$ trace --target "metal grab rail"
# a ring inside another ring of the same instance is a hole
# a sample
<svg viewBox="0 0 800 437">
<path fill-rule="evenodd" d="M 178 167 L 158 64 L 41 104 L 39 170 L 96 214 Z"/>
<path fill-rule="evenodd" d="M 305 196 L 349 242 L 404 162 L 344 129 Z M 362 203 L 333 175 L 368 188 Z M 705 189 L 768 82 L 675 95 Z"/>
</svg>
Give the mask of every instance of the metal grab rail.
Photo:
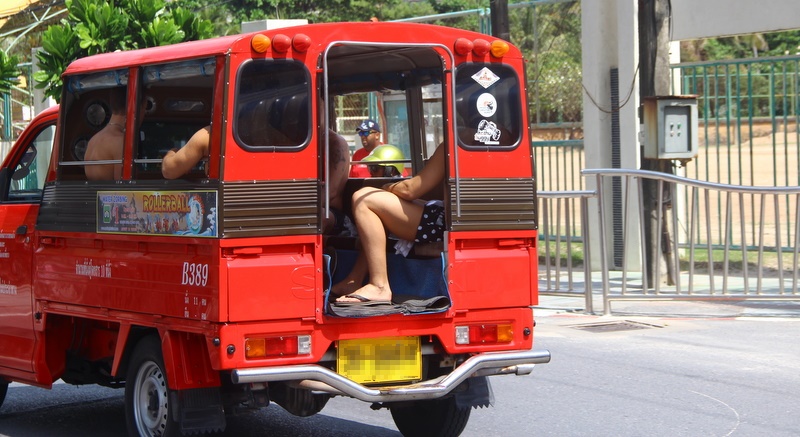
<svg viewBox="0 0 800 437">
<path fill-rule="evenodd" d="M 583 267 L 585 308 L 587 312 L 593 312 L 591 273 L 590 265 L 586 260 L 591 258 L 591 241 L 588 237 L 588 228 L 581 227 L 580 234 L 573 231 L 575 227 L 571 219 L 574 215 L 571 211 L 574 201 L 578 201 L 580 206 L 579 215 L 580 224 L 588 223 L 588 200 L 597 196 L 596 191 L 581 190 L 557 192 L 543 191 L 538 192 L 537 196 L 541 204 L 540 209 L 541 213 L 539 239 L 544 242 L 545 249 L 544 261 L 546 290 L 543 294 L 569 296 L 576 295 L 573 265 L 573 243 L 576 239 L 583 244 Z M 562 237 L 565 241 L 566 249 L 566 259 L 567 291 L 561 291 L 561 285 L 559 279 L 561 275 L 561 261 L 560 257 Z M 550 203 L 556 203 L 556 220 L 552 220 Z M 560 220 L 562 204 L 565 215 L 565 221 Z M 551 242 L 555 239 L 556 250 L 551 250 Z M 562 222 L 565 228 L 565 237 L 561 231 Z M 555 233 L 551 232 L 553 226 Z"/>
</svg>

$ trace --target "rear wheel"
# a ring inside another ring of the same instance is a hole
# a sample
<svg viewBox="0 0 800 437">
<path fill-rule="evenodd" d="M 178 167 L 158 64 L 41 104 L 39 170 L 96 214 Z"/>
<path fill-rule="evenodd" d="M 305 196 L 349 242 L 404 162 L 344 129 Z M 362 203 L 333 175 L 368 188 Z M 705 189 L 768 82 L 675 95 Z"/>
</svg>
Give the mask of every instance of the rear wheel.
<svg viewBox="0 0 800 437">
<path fill-rule="evenodd" d="M 466 426 L 471 412 L 471 407 L 458 407 L 454 397 L 443 399 L 424 401 L 419 401 L 390 407 L 391 414 L 398 429 L 404 436 L 427 437 L 454 437 L 459 436 Z"/>
<path fill-rule="evenodd" d="M 134 350 L 127 374 L 125 393 L 126 420 L 129 435 L 133 436 L 154 437 L 170 437 L 180 435 L 178 425 L 171 417 L 171 409 L 176 406 L 170 404 L 169 392 L 164 367 L 160 343 L 157 337 L 150 336 L 141 340 Z"/>
</svg>

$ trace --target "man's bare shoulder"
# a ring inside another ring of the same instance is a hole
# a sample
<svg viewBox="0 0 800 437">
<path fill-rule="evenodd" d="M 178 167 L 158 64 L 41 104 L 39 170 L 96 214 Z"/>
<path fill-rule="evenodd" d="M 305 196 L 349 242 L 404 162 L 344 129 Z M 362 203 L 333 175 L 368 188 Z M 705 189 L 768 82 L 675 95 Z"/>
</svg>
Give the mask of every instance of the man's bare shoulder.
<svg viewBox="0 0 800 437">
<path fill-rule="evenodd" d="M 121 159 L 122 155 L 122 147 L 124 140 L 124 136 L 101 130 L 90 139 L 88 143 L 84 159 L 87 160 L 110 160 Z"/>
</svg>

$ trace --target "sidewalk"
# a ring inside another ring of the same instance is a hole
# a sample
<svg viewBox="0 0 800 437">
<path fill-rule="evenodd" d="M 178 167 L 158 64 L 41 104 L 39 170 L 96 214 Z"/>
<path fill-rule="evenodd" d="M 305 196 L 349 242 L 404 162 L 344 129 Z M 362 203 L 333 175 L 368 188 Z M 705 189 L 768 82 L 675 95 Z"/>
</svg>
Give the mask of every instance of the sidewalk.
<svg viewBox="0 0 800 437">
<path fill-rule="evenodd" d="M 800 319 L 800 301 L 756 301 L 752 300 L 730 301 L 692 301 L 626 300 L 626 301 L 610 301 L 612 315 L 617 316 L 689 317 L 696 318 L 774 317 L 791 317 Z M 539 305 L 534 307 L 534 314 L 538 317 L 566 313 L 585 314 L 585 302 L 582 296 L 571 297 L 539 295 Z M 596 294 L 593 299 L 594 315 L 603 315 L 603 305 L 602 296 Z"/>
<path fill-rule="evenodd" d="M 642 282 L 641 273 L 628 272 L 625 282 L 621 271 L 608 271 L 608 282 L 611 313 L 616 316 L 632 315 L 668 317 L 800 317 L 800 297 L 794 284 L 792 275 L 785 275 L 782 279 L 775 277 L 749 277 L 747 281 L 741 276 L 715 274 L 713 279 L 706 274 L 696 274 L 689 276 L 685 271 L 680 274 L 680 287 L 660 285 L 658 294 L 652 289 L 642 292 L 641 288 Z M 546 269 L 539 265 L 539 304 L 535 313 L 542 315 L 564 312 L 585 313 L 586 305 L 584 294 L 586 284 L 583 272 L 576 270 L 569 272 L 563 269 L 548 282 Z M 593 272 L 591 276 L 591 286 L 593 293 L 592 314 L 603 315 L 603 281 L 601 272 Z M 613 300 L 621 297 L 624 289 L 626 300 Z M 645 296 L 639 300 L 629 300 L 637 296 Z"/>
</svg>

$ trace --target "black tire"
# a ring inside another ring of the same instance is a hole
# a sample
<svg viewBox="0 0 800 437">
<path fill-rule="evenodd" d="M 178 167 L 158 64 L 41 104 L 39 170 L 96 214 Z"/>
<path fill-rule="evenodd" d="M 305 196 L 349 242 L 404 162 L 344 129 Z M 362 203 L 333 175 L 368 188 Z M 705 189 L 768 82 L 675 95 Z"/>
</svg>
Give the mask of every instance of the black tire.
<svg viewBox="0 0 800 437">
<path fill-rule="evenodd" d="M 6 397 L 9 384 L 8 382 L 2 379 L 0 379 L 0 407 L 2 406 L 4 401 Z"/>
<path fill-rule="evenodd" d="M 153 335 L 142 339 L 135 348 L 127 372 L 125 391 L 125 404 L 127 428 L 129 436 L 156 437 L 172 437 L 180 435 L 178 423 L 172 420 L 171 412 L 176 406 L 171 404 L 166 376 L 164 370 L 163 358 L 159 339 Z"/>
<path fill-rule="evenodd" d="M 470 416 L 471 407 L 458 407 L 454 397 L 444 399 L 425 401 L 419 401 L 390 407 L 392 417 L 398 429 L 404 436 L 425 437 L 454 437 L 459 436 L 466 426 Z"/>
</svg>

